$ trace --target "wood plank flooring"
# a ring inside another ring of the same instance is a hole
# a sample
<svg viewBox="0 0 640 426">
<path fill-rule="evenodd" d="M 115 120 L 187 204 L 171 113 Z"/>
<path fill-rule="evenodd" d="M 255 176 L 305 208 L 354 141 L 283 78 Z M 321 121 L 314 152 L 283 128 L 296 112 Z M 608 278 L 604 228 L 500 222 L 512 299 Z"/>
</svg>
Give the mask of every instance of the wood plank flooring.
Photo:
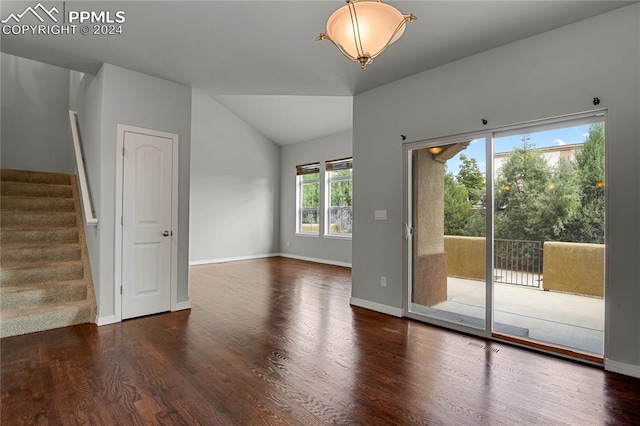
<svg viewBox="0 0 640 426">
<path fill-rule="evenodd" d="M 178 425 L 252 425 L 275 424 L 298 425 L 635 425 L 640 424 L 640 380 L 593 367 L 350 306 L 349 301 L 351 283 L 349 269 L 282 258 L 275 258 L 191 267 L 191 311 L 161 314 L 101 327 L 89 324 L 1 339 L 1 425 L 73 425 L 77 424 L 120 425 L 155 424 Z"/>
</svg>

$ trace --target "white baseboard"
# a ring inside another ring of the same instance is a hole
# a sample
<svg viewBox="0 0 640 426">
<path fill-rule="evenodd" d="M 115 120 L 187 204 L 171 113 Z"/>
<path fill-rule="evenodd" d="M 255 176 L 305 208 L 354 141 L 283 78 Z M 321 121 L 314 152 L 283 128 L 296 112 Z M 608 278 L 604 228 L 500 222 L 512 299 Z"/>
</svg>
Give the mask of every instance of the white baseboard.
<svg viewBox="0 0 640 426">
<path fill-rule="evenodd" d="M 351 263 L 335 261 L 310 257 L 295 255 L 287 253 L 279 253 L 278 255 L 282 257 L 291 258 L 293 259 L 306 261 L 331 265 L 351 268 L 352 264 Z"/>
<path fill-rule="evenodd" d="M 101 317 L 97 317 L 96 322 L 96 326 L 102 326 L 117 323 L 121 321 L 116 320 L 115 314 L 109 316 Z M 184 302 L 180 302 L 176 304 L 175 309 L 172 309 L 172 311 L 177 311 L 191 309 L 190 301 L 186 301 Z"/>
<path fill-rule="evenodd" d="M 371 310 L 378 312 L 396 317 L 403 317 L 403 309 L 365 300 L 351 297 L 350 302 L 351 305 Z"/>
<path fill-rule="evenodd" d="M 115 315 L 110 315 L 108 316 L 102 317 L 98 317 L 96 322 L 97 326 L 109 325 L 110 324 L 118 323 L 120 321 L 117 321 Z"/>
<path fill-rule="evenodd" d="M 182 302 L 178 302 L 172 310 L 173 312 L 177 311 L 191 309 L 191 305 L 190 301 L 186 301 Z"/>
<path fill-rule="evenodd" d="M 638 378 L 640 378 L 640 366 L 614 361 L 609 359 L 605 359 L 605 370 L 626 375 Z"/>
<path fill-rule="evenodd" d="M 280 253 L 271 253 L 269 254 L 262 254 L 242 256 L 222 258 L 208 259 L 203 260 L 191 261 L 189 263 L 190 266 L 209 264 L 224 263 L 245 260 L 249 260 L 280 256 Z"/>
</svg>

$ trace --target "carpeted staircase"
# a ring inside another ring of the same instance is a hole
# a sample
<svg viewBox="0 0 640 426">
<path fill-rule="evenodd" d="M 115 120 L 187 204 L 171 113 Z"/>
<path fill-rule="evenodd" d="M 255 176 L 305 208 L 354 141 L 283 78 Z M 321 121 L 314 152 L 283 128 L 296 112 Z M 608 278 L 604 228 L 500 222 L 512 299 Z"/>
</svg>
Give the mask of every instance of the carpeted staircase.
<svg viewBox="0 0 640 426">
<path fill-rule="evenodd" d="M 83 223 L 75 176 L 67 174 L 36 172 L 2 169 L 0 173 L 0 232 L 0 337 L 19 335 L 82 323 L 95 322 L 96 312 L 95 296 L 85 241 Z"/>
</svg>

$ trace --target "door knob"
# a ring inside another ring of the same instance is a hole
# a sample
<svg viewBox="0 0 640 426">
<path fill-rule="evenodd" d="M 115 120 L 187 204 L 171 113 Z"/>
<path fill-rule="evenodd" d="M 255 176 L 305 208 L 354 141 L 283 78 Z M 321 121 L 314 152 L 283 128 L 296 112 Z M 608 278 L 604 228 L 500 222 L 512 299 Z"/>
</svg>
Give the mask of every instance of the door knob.
<svg viewBox="0 0 640 426">
<path fill-rule="evenodd" d="M 170 235 L 170 231 L 166 230 L 165 230 L 162 235 L 165 237 L 169 236 Z"/>
</svg>

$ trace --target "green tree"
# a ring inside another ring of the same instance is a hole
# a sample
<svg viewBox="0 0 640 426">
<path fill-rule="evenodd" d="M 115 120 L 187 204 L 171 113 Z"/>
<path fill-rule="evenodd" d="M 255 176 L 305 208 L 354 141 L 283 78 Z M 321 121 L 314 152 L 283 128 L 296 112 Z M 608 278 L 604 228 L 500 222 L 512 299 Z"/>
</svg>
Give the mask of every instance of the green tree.
<svg viewBox="0 0 640 426">
<path fill-rule="evenodd" d="M 486 208 L 484 207 L 473 209 L 473 213 L 466 223 L 463 235 L 469 236 L 480 237 L 486 237 Z"/>
<path fill-rule="evenodd" d="M 495 196 L 496 201 L 495 222 L 495 237 L 501 239 L 526 240 L 544 240 L 548 233 L 548 227 L 543 221 L 540 213 L 545 207 L 545 194 L 551 181 L 552 173 L 550 168 L 545 160 L 532 144 L 523 141 L 522 147 L 515 147 L 503 164 L 496 179 Z"/>
<path fill-rule="evenodd" d="M 319 212 L 318 211 L 320 198 L 319 177 L 319 173 L 315 173 L 313 174 L 307 174 L 302 177 L 303 180 L 301 188 L 302 196 L 302 223 L 307 224 L 314 224 L 318 223 L 319 217 L 318 218 Z"/>
<path fill-rule="evenodd" d="M 561 240 L 568 226 L 578 217 L 580 210 L 580 193 L 575 163 L 569 160 L 561 160 L 553 167 L 551 181 L 547 186 L 547 190 L 541 200 L 542 204 L 539 212 L 541 216 L 541 220 L 548 228 L 545 234 L 546 239 L 551 240 Z"/>
<path fill-rule="evenodd" d="M 331 182 L 331 206 L 338 207 L 352 207 L 352 179 L 347 180 L 339 180 Z M 351 168 L 346 170 L 341 170 L 333 171 L 331 176 L 332 178 L 347 177 L 352 178 L 352 172 Z"/>
<path fill-rule="evenodd" d="M 591 243 L 603 243 L 605 202 L 604 195 L 604 123 L 596 123 L 591 126 L 583 146 L 578 149 L 573 160 L 561 160 L 551 168 L 540 151 L 524 137 L 522 145 L 513 149 L 504 162 L 495 179 L 495 210 L 494 231 L 497 239 L 547 241 L 569 241 Z M 445 232 L 450 235 L 485 236 L 485 210 L 479 207 L 484 204 L 484 178 L 475 160 L 461 154 L 462 165 L 455 179 L 449 172 L 445 176 Z"/>
<path fill-rule="evenodd" d="M 469 202 L 474 206 L 480 205 L 484 203 L 485 193 L 485 179 L 483 174 L 480 170 L 476 158 L 469 158 L 464 154 L 460 155 L 461 164 L 456 177 L 457 182 L 463 185 L 467 189 L 468 193 Z"/>
<path fill-rule="evenodd" d="M 596 123 L 591 125 L 587 136 L 584 145 L 576 151 L 575 158 L 577 182 L 580 194 L 580 205 L 578 213 L 572 222 L 568 226 L 562 238 L 566 241 L 570 241 L 590 243 L 604 243 L 605 208 L 604 177 L 604 123 Z"/>
<path fill-rule="evenodd" d="M 473 214 L 472 206 L 469 201 L 469 195 L 466 187 L 455 180 L 454 175 L 450 172 L 446 172 L 444 176 L 444 231 L 445 235 L 466 235 L 465 230 L 466 225 L 469 219 Z"/>
<path fill-rule="evenodd" d="M 319 207 L 319 183 L 317 182 L 319 178 L 319 174 L 314 174 L 304 175 L 303 180 L 302 190 L 303 196 L 303 207 Z"/>
</svg>

